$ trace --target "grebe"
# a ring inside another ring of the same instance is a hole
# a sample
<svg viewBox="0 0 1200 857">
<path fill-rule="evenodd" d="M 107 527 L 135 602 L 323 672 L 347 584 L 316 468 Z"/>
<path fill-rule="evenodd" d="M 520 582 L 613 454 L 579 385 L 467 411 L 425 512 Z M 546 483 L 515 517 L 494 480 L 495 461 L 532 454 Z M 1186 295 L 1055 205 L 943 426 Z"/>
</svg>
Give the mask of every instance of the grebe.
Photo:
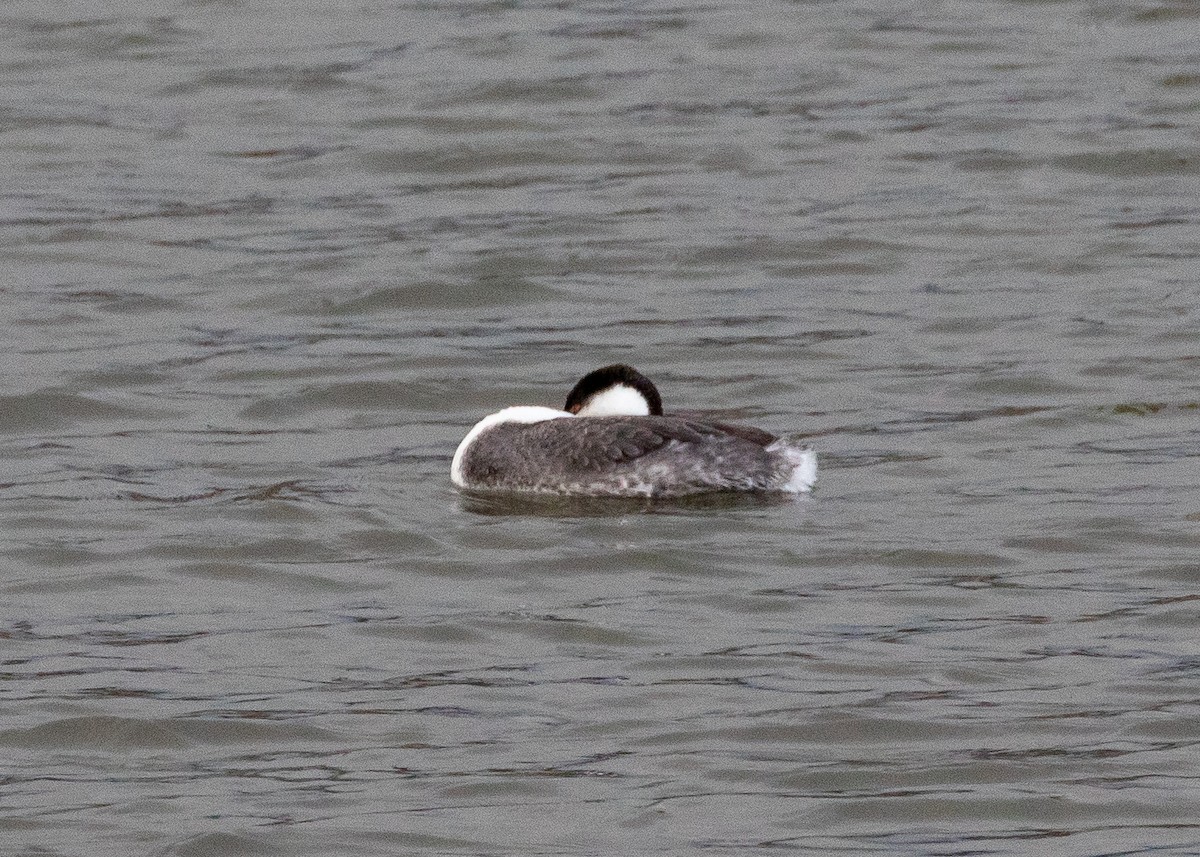
<svg viewBox="0 0 1200 857">
<path fill-rule="evenodd" d="M 625 364 L 600 368 L 583 377 L 572 389 L 562 410 L 539 406 L 511 406 L 482 419 L 468 433 L 455 452 L 451 467 L 452 482 L 469 489 L 603 496 L 666 497 L 717 491 L 770 491 L 796 493 L 811 491 L 817 477 L 816 453 L 757 428 L 714 421 L 693 413 L 663 415 L 660 393 L 650 380 Z"/>
</svg>

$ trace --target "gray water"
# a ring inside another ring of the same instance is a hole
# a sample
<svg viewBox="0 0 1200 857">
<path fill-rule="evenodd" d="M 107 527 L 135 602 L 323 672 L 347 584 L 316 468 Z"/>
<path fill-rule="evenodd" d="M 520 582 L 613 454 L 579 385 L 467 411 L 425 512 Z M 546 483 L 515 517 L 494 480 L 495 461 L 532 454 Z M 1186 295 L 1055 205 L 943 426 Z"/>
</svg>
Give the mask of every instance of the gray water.
<svg viewBox="0 0 1200 857">
<path fill-rule="evenodd" d="M 729 855 L 771 850 L 809 855 L 1200 854 L 1200 333 L 1200 8 L 1187 0 L 720 3 L 38 3 L 13 1 L 0 14 L 0 271 L 0 552 L 0 853 L 7 855 Z M 448 482 L 449 457 L 471 423 L 509 403 L 558 405 L 581 373 L 619 359 L 657 380 L 669 409 L 708 409 L 813 443 L 822 458 L 819 490 L 804 499 L 708 498 L 674 504 L 526 502 L 460 496 Z"/>
</svg>

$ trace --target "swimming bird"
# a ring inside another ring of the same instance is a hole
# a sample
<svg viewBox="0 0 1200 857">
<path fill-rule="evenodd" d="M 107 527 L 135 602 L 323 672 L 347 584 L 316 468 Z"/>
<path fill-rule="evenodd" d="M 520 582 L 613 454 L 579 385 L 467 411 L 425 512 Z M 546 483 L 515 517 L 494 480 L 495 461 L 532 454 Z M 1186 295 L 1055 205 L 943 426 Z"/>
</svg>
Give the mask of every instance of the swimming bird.
<svg viewBox="0 0 1200 857">
<path fill-rule="evenodd" d="M 779 492 L 799 493 L 811 490 L 816 480 L 816 453 L 807 447 L 794 445 L 759 428 L 714 421 L 694 412 L 664 415 L 659 391 L 649 379 L 628 365 L 616 364 L 587 373 L 571 390 L 562 410 L 540 406 L 512 406 L 484 418 L 471 429 L 455 451 L 450 478 L 460 488 L 593 496 L 667 497 L 716 491 Z"/>
</svg>

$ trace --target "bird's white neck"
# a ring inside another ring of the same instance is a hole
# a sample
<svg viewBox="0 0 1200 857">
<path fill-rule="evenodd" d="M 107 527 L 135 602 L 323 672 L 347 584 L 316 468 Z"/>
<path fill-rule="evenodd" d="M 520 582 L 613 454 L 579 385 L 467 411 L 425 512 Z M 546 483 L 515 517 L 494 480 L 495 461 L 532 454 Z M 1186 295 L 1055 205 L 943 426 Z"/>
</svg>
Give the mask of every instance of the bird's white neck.
<svg viewBox="0 0 1200 857">
<path fill-rule="evenodd" d="M 478 436 L 488 429 L 496 425 L 507 422 L 530 424 L 552 419 L 573 417 L 573 415 L 565 411 L 541 406 L 511 406 L 482 419 L 469 431 L 457 448 L 452 460 L 451 477 L 454 483 L 462 486 L 466 485 L 463 470 L 463 461 L 467 449 Z"/>
<path fill-rule="evenodd" d="M 622 384 L 616 384 L 603 390 L 590 398 L 578 412 L 577 416 L 597 417 L 625 415 L 632 416 L 644 416 L 650 414 L 650 407 L 644 395 L 635 388 Z"/>
</svg>

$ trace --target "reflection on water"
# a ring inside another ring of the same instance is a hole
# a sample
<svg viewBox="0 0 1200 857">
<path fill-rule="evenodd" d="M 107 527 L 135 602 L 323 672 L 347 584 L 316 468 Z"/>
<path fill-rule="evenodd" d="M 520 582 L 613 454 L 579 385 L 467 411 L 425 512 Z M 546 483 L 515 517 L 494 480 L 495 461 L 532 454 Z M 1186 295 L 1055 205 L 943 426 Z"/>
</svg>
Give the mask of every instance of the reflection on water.
<svg viewBox="0 0 1200 857">
<path fill-rule="evenodd" d="M 804 502 L 804 498 L 777 493 L 711 493 L 669 498 L 584 497 L 462 491 L 462 509 L 476 514 L 498 516 L 520 515 L 552 517 L 620 516 L 638 514 L 684 514 L 695 512 L 754 510 L 778 505 Z"/>
<path fill-rule="evenodd" d="M 0 106 L 7 180 L 0 194 L 6 348 L 0 367 L 0 676 L 4 683 L 0 836 L 3 854 L 459 854 L 739 852 L 770 848 L 805 854 L 1195 854 L 1197 649 L 1197 255 L 1195 5 L 1179 2 L 1067 3 L 728 6 L 436 3 L 373 7 L 183 5 L 82 14 L 68 6 L 11 5 L 3 30 L 9 103 Z M 618 360 L 638 365 L 659 383 L 668 409 L 708 409 L 814 444 L 823 478 L 812 497 L 710 495 L 665 501 L 466 495 L 448 485 L 449 457 L 468 427 L 505 404 L 557 404 L 583 372 Z"/>
</svg>

